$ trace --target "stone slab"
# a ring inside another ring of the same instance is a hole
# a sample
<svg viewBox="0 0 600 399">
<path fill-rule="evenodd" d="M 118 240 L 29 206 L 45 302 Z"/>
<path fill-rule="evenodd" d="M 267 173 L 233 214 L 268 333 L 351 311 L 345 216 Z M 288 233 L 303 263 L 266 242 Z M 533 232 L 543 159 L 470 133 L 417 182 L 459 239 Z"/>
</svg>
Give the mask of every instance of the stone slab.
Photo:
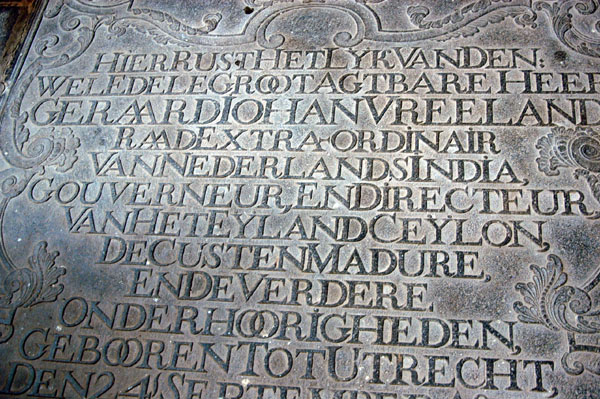
<svg viewBox="0 0 600 399">
<path fill-rule="evenodd" d="M 0 397 L 41 398 L 398 399 L 600 398 L 600 5 L 597 0 L 494 0 L 436 1 L 364 0 L 281 1 L 52 0 L 42 3 L 1 100 L 0 171 Z"/>
</svg>

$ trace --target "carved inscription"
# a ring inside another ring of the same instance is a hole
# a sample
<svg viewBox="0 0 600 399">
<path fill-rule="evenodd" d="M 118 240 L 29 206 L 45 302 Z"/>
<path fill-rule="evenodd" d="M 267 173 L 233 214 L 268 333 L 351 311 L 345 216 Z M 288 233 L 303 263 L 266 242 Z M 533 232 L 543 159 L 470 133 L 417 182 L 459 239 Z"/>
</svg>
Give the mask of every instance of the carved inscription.
<svg viewBox="0 0 600 399">
<path fill-rule="evenodd" d="M 2 99 L 0 146 L 3 156 L 0 177 L 0 396 L 46 398 L 394 399 L 473 398 L 593 398 L 600 389 L 600 294 L 600 231 L 600 4 L 596 1 L 469 0 L 460 2 L 367 0 L 204 2 L 51 0 L 42 6 L 20 69 Z"/>
</svg>

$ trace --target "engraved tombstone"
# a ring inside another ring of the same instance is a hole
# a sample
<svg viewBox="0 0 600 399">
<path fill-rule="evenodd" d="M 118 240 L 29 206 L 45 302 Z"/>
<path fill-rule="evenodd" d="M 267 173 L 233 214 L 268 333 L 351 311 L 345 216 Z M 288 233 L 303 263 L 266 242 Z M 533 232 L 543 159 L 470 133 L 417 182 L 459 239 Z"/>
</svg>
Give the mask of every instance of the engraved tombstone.
<svg viewBox="0 0 600 399">
<path fill-rule="evenodd" d="M 52 0 L 40 2 L 34 22 L 0 100 L 0 398 L 401 399 L 600 398 L 600 3 L 596 0 L 403 0 L 201 0 Z"/>
</svg>

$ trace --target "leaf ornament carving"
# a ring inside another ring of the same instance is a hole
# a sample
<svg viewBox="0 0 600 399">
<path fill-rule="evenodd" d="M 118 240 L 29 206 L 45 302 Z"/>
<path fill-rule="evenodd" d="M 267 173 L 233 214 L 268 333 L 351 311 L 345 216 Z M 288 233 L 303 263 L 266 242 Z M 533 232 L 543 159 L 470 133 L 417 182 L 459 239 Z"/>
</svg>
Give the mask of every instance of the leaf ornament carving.
<svg viewBox="0 0 600 399">
<path fill-rule="evenodd" d="M 519 301 L 514 304 L 514 308 L 518 314 L 519 320 L 525 323 L 541 324 L 550 329 L 556 331 L 562 330 L 575 333 L 590 334 L 600 333 L 599 311 L 592 311 L 592 302 L 588 293 L 580 288 L 567 285 L 568 276 L 563 270 L 563 264 L 560 258 L 554 254 L 550 254 L 545 267 L 534 265 L 529 266 L 533 274 L 532 281 L 525 283 L 517 283 L 515 287 L 523 298 L 524 303 Z"/>
<path fill-rule="evenodd" d="M 513 18 L 516 23 L 521 26 L 535 28 L 536 26 L 537 14 L 531 9 L 525 6 L 517 6 L 507 7 L 507 0 L 479 0 L 469 4 L 439 19 L 431 20 L 426 19 L 432 13 L 427 7 L 421 6 L 412 6 L 406 9 L 411 22 L 421 30 L 442 29 L 447 29 L 446 33 L 437 38 L 439 40 L 446 40 L 451 38 L 472 36 L 480 32 L 481 29 L 491 24 L 499 23 L 508 18 Z"/>
<path fill-rule="evenodd" d="M 220 13 L 213 13 L 204 15 L 201 21 L 201 25 L 195 27 L 185 24 L 170 14 L 165 12 L 146 8 L 131 8 L 130 15 L 115 19 L 109 26 L 109 32 L 119 36 L 124 35 L 129 27 L 141 33 L 149 35 L 156 43 L 164 45 L 172 43 L 186 46 L 187 44 L 185 39 L 204 35 L 215 30 L 222 17 Z"/>
<path fill-rule="evenodd" d="M 4 273 L 4 278 L 0 286 L 0 343 L 4 343 L 10 339 L 14 330 L 13 321 L 17 309 L 30 307 L 45 302 L 54 302 L 65 287 L 59 281 L 60 277 L 67 273 L 63 266 L 56 265 L 56 259 L 59 255 L 58 251 L 48 252 L 48 245 L 46 241 L 42 241 L 36 246 L 25 267 L 16 267 L 8 257 L 2 242 L 0 253 L 1 267 Z"/>
<path fill-rule="evenodd" d="M 63 284 L 58 283 L 59 278 L 67 272 L 64 267 L 55 265 L 55 261 L 60 253 L 56 251 L 49 253 L 47 250 L 47 242 L 43 241 L 38 244 L 33 253 L 28 260 L 28 267 L 24 268 L 16 269 L 5 278 L 2 289 L 3 294 L 0 298 L 0 307 L 30 307 L 43 302 L 50 302 L 55 301 L 58 295 L 62 292 L 64 288 Z"/>
<path fill-rule="evenodd" d="M 517 283 L 514 288 L 521 294 L 523 301 L 514 302 L 513 306 L 521 322 L 541 325 L 553 331 L 566 333 L 569 345 L 561 360 L 562 367 L 568 374 L 579 375 L 586 371 L 596 375 L 600 375 L 600 346 L 576 343 L 578 335 L 588 336 L 593 341 L 597 339 L 593 336 L 600 333 L 600 310 L 597 305 L 593 305 L 590 293 L 600 282 L 600 269 L 596 271 L 594 276 L 581 288 L 568 285 L 568 276 L 563 269 L 563 263 L 559 256 L 552 254 L 548 256 L 546 266 L 531 265 L 532 276 L 531 281 L 524 283 Z"/>
</svg>

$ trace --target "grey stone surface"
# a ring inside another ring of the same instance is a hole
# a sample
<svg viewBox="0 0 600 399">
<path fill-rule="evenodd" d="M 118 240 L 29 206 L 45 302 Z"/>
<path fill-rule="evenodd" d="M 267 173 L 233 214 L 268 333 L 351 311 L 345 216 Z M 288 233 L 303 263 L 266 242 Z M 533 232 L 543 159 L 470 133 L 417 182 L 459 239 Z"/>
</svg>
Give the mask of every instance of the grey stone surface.
<svg viewBox="0 0 600 399">
<path fill-rule="evenodd" d="M 369 0 L 267 1 L 52 0 L 42 5 L 13 81 L 2 99 L 0 183 L 0 397 L 64 398 L 377 399 L 441 398 L 600 398 L 600 181 L 600 7 L 597 1 L 432 1 Z"/>
</svg>

